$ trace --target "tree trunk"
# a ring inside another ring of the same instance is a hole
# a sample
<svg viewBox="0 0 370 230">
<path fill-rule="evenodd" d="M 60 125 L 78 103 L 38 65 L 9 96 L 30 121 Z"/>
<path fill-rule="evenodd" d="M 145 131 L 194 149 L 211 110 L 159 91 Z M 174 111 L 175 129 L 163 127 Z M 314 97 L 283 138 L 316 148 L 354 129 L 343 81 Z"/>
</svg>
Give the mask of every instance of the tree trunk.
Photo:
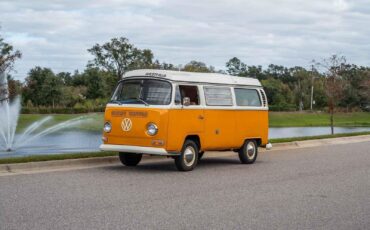
<svg viewBox="0 0 370 230">
<path fill-rule="evenodd" d="M 334 116 L 333 112 L 331 112 L 330 117 L 331 131 L 331 135 L 334 135 L 334 123 L 333 114 Z"/>
<path fill-rule="evenodd" d="M 331 135 L 334 135 L 334 116 L 333 118 L 334 114 L 334 104 L 333 100 L 335 99 L 331 98 L 328 100 L 330 100 L 329 103 L 330 119 L 331 133 Z"/>
</svg>

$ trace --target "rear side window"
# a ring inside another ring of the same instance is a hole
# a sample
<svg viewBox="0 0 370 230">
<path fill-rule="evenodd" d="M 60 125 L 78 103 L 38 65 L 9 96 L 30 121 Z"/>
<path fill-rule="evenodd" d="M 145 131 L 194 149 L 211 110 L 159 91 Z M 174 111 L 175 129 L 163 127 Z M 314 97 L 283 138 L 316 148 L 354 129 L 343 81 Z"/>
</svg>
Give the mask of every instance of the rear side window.
<svg viewBox="0 0 370 230">
<path fill-rule="evenodd" d="M 231 106 L 233 105 L 231 92 L 230 88 L 224 87 L 204 87 L 205 98 L 206 100 L 206 104 L 210 106 Z"/>
<path fill-rule="evenodd" d="M 236 102 L 238 106 L 248 106 L 261 107 L 261 102 L 260 97 L 256 89 L 249 89 L 235 88 L 235 92 Z"/>
</svg>

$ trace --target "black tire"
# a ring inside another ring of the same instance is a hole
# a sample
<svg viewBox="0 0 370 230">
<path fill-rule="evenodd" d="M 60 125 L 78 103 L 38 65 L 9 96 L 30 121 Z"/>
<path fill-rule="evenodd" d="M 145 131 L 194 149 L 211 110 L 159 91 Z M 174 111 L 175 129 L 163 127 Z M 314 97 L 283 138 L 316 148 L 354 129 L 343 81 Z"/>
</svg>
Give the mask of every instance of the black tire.
<svg viewBox="0 0 370 230">
<path fill-rule="evenodd" d="M 175 157 L 175 162 L 176 168 L 180 171 L 189 171 L 193 170 L 196 166 L 198 162 L 198 156 L 199 152 L 197 144 L 194 141 L 190 140 L 186 140 L 181 151 L 180 155 Z"/>
<path fill-rule="evenodd" d="M 204 155 L 204 151 L 202 151 L 198 153 L 198 160 L 201 160 Z"/>
<path fill-rule="evenodd" d="M 121 152 L 119 154 L 119 158 L 122 164 L 126 166 L 134 166 L 138 165 L 142 158 L 142 154 L 131 153 L 127 153 Z"/>
<path fill-rule="evenodd" d="M 258 153 L 258 146 L 256 141 L 254 140 L 246 140 L 242 147 L 238 152 L 239 154 L 239 158 L 242 164 L 252 164 L 256 161 Z"/>
</svg>

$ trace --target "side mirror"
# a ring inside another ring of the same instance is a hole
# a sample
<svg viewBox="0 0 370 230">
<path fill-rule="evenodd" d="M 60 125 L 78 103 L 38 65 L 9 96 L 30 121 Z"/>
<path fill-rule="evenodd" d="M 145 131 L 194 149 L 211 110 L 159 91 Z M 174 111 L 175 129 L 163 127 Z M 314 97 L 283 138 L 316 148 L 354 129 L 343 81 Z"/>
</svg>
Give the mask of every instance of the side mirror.
<svg viewBox="0 0 370 230">
<path fill-rule="evenodd" d="M 188 97 L 184 97 L 183 100 L 183 105 L 185 106 L 189 106 L 190 104 L 190 98 Z"/>
</svg>

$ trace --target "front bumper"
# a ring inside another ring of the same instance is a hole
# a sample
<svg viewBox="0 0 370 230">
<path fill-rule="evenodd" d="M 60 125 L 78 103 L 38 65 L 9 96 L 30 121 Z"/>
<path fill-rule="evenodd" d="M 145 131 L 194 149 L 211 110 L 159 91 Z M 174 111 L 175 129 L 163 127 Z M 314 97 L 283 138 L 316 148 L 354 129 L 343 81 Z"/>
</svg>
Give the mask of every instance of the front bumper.
<svg viewBox="0 0 370 230">
<path fill-rule="evenodd" d="M 143 154 L 156 155 L 169 156 L 173 156 L 178 155 L 177 153 L 173 153 L 167 152 L 164 148 L 144 147 L 139 146 L 123 145 L 115 145 L 107 144 L 103 144 L 98 148 L 103 151 L 114 151 L 123 152 L 134 153 Z"/>
</svg>

